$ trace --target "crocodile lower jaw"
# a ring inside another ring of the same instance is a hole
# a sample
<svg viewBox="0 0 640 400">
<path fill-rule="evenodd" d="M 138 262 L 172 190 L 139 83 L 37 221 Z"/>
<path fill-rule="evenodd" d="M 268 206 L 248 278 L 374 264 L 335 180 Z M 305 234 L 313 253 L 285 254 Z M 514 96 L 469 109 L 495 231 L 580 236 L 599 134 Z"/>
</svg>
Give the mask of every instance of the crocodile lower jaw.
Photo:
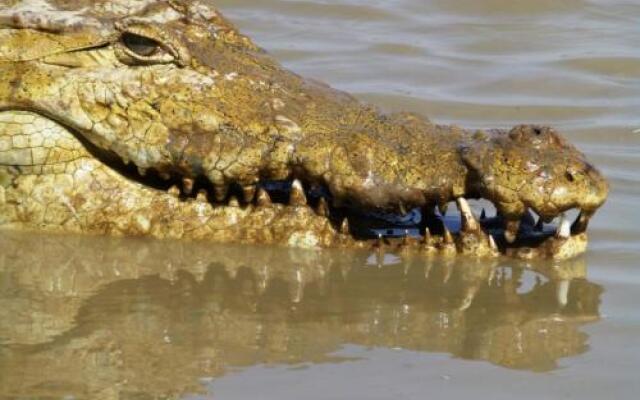
<svg viewBox="0 0 640 400">
<path fill-rule="evenodd" d="M 135 166 L 127 166 L 119 160 L 97 157 L 74 134 L 50 119 L 25 111 L 5 111 L 0 114 L 0 139 L 6 148 L 0 148 L 0 226 L 8 228 L 80 233 L 205 240 L 224 242 L 275 244 L 297 247 L 320 247 L 375 248 L 379 250 L 402 250 L 447 255 L 465 254 L 477 257 L 495 257 L 505 255 L 521 258 L 570 258 L 586 251 L 587 236 L 583 229 L 572 231 L 568 220 L 563 220 L 557 229 L 549 225 L 544 227 L 525 217 L 516 230 L 504 231 L 505 223 L 498 217 L 476 219 L 466 199 L 460 198 L 456 201 L 461 214 L 456 218 L 443 217 L 434 212 L 415 224 L 403 222 L 400 215 L 382 215 L 374 210 L 338 208 L 329 205 L 330 192 L 306 187 L 298 180 L 283 182 L 261 182 L 256 188 L 233 188 L 228 192 L 169 176 L 160 176 L 153 171 L 138 172 Z"/>
</svg>

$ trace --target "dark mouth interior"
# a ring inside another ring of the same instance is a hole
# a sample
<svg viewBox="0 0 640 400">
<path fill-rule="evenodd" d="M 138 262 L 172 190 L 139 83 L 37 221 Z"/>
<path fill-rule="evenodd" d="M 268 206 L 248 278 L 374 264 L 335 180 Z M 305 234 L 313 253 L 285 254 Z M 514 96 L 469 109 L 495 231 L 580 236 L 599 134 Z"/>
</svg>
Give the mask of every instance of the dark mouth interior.
<svg viewBox="0 0 640 400">
<path fill-rule="evenodd" d="M 422 238 L 427 228 L 432 235 L 443 236 L 445 229 L 454 234 L 460 233 L 462 227 L 461 216 L 452 202 L 443 216 L 437 207 L 432 207 L 428 210 L 417 208 L 409 210 L 404 214 L 346 205 L 340 208 L 330 207 L 330 219 L 337 228 L 345 218 L 349 221 L 350 232 L 353 237 L 360 240 L 368 240 L 381 238 L 390 239 L 409 237 Z M 521 218 L 517 241 L 509 244 L 505 238 L 505 228 L 506 220 L 496 212 L 494 207 L 488 207 L 489 211 L 484 210 L 475 214 L 483 230 L 494 237 L 500 247 L 536 247 L 550 237 L 555 235 L 558 227 L 554 223 L 546 224 L 532 212 Z M 286 204 L 289 198 L 292 180 L 282 182 L 266 182 L 262 184 L 271 196 L 274 202 Z M 305 192 L 310 206 L 315 207 L 323 197 L 331 205 L 331 194 L 327 188 L 316 188 Z"/>
<path fill-rule="evenodd" d="M 340 207 L 333 207 L 332 195 L 328 188 L 315 184 L 304 186 L 304 191 L 309 207 L 316 209 L 322 200 L 328 205 L 329 214 L 326 216 L 338 230 L 345 219 L 349 221 L 349 232 L 356 240 L 389 239 L 400 239 L 406 237 L 421 238 L 427 229 L 431 234 L 440 236 L 444 234 L 445 229 L 454 234 L 459 233 L 462 225 L 461 217 L 455 206 L 447 207 L 451 210 L 442 214 L 437 207 L 432 207 L 428 210 L 417 208 L 409 210 L 404 214 L 360 207 L 343 201 Z M 109 165 L 127 177 L 143 185 L 167 192 L 172 188 L 178 188 L 180 198 L 186 200 L 196 197 L 198 193 L 205 193 L 212 206 L 227 206 L 234 198 L 241 207 L 253 204 L 254 198 L 246 199 L 240 184 L 230 184 L 223 198 L 215 193 L 215 189 L 206 177 L 195 178 L 189 191 L 185 186 L 183 175 L 180 171 L 160 173 L 151 169 L 142 176 L 133 164 L 127 165 L 118 160 L 109 160 Z M 505 219 L 497 213 L 489 200 L 484 200 L 488 211 L 484 209 L 475 213 L 482 228 L 486 233 L 492 235 L 501 249 L 508 247 L 536 247 L 550 237 L 554 236 L 558 228 L 557 224 L 546 224 L 531 211 L 521 218 L 516 242 L 510 243 L 505 238 Z M 272 202 L 278 204 L 289 204 L 292 189 L 293 179 L 281 181 L 264 180 L 256 185 L 256 190 L 263 189 L 268 193 Z"/>
</svg>

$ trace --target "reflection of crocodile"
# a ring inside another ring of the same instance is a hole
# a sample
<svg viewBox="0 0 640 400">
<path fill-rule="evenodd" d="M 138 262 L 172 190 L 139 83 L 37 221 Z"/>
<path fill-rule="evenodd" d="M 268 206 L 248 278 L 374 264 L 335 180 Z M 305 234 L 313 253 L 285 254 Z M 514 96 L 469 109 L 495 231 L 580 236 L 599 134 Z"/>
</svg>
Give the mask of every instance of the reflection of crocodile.
<svg viewBox="0 0 640 400">
<path fill-rule="evenodd" d="M 405 239 L 406 244 L 481 255 L 509 252 L 521 256 L 569 257 L 585 250 L 587 221 L 607 197 L 607 183 L 582 155 L 549 127 L 519 126 L 509 131 L 469 131 L 453 126 L 438 126 L 415 114 L 383 115 L 345 94 L 287 72 L 242 35 L 205 1 L 161 0 L 1 0 L 0 8 L 0 224 L 16 228 L 205 239 L 220 241 L 275 243 L 306 247 L 327 246 L 363 246 L 372 236 L 370 220 L 376 215 L 396 216 L 410 209 L 423 209 L 422 222 L 402 227 L 425 235 L 421 245 Z M 462 215 L 462 230 L 452 236 L 435 210 L 456 199 Z M 465 198 L 484 198 L 495 204 L 500 216 L 476 221 Z M 583 212 L 573 225 L 564 217 L 557 229 L 543 226 L 573 207 Z M 539 225 L 530 218 L 530 209 L 541 216 Z"/>
<path fill-rule="evenodd" d="M 330 362 L 338 360 L 334 353 L 346 344 L 404 349 L 420 352 L 447 352 L 457 357 L 484 360 L 513 369 L 544 370 L 554 369 L 559 358 L 579 354 L 587 350 L 587 335 L 579 331 L 582 324 L 599 319 L 600 287 L 585 280 L 580 259 L 558 265 L 547 277 L 487 263 L 460 263 L 434 258 L 432 263 L 416 257 L 380 268 L 367 266 L 366 254 L 352 251 L 347 255 L 326 251 L 319 258 L 316 251 L 262 247 L 243 248 L 194 243 L 169 243 L 115 239 L 40 237 L 11 233 L 0 237 L 0 320 L 0 397 L 57 398 L 72 394 L 82 398 L 164 398 L 198 390 L 199 378 L 221 376 L 231 369 L 259 364 Z"/>
</svg>

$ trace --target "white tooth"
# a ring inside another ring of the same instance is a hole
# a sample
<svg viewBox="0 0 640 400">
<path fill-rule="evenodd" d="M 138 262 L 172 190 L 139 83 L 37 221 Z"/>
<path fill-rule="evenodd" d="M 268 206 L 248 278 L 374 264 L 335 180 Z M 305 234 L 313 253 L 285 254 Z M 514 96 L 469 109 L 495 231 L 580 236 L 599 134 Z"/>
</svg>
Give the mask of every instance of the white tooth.
<svg viewBox="0 0 640 400">
<path fill-rule="evenodd" d="M 256 204 L 260 207 L 267 207 L 271 205 L 272 203 L 270 196 L 267 191 L 263 188 L 259 188 L 256 197 Z"/>
<path fill-rule="evenodd" d="M 237 198 L 238 197 L 232 196 L 229 200 L 228 206 L 234 208 L 239 208 L 240 206 L 240 204 Z"/>
<path fill-rule="evenodd" d="M 454 239 L 452 234 L 446 226 L 445 224 L 444 228 L 443 239 L 444 244 L 448 245 L 454 243 Z"/>
<path fill-rule="evenodd" d="M 562 280 L 559 282 L 557 282 L 557 290 L 556 294 L 557 296 L 557 300 L 560 306 L 565 307 L 568 303 L 568 294 L 570 286 L 570 281 L 568 280 Z"/>
<path fill-rule="evenodd" d="M 571 228 L 573 233 L 574 232 L 579 233 L 586 231 L 587 227 L 588 227 L 589 221 L 593 213 L 581 210 L 578 216 L 573 224 Z"/>
<path fill-rule="evenodd" d="M 175 185 L 172 185 L 168 191 L 168 192 L 171 196 L 177 198 L 180 196 L 180 192 L 179 188 Z"/>
<path fill-rule="evenodd" d="M 478 229 L 478 225 L 474 215 L 473 214 L 469 204 L 465 198 L 461 197 L 457 199 L 457 203 L 461 216 L 463 228 L 466 231 L 474 231 Z"/>
<path fill-rule="evenodd" d="M 340 233 L 344 235 L 349 235 L 350 233 L 350 227 L 349 222 L 347 218 L 345 218 L 342 223 L 340 229 Z"/>
<path fill-rule="evenodd" d="M 571 223 L 569 219 L 567 218 L 566 214 L 562 214 L 559 226 L 557 232 L 557 237 L 566 239 L 570 237 L 571 231 Z"/>
<path fill-rule="evenodd" d="M 430 231 L 428 227 L 425 228 L 425 233 L 423 239 L 423 244 L 426 246 L 424 247 L 429 247 L 431 244 L 431 235 Z"/>
<path fill-rule="evenodd" d="M 256 191 L 256 186 L 254 185 L 245 185 L 242 187 L 243 193 L 243 198 L 245 203 L 250 203 L 254 200 Z"/>
<path fill-rule="evenodd" d="M 320 198 L 320 199 L 316 208 L 316 213 L 321 216 L 328 217 L 330 213 L 327 202 L 326 201 L 324 197 Z"/>
<path fill-rule="evenodd" d="M 297 179 L 295 179 L 292 184 L 289 203 L 292 206 L 304 206 L 307 204 L 307 200 L 302 183 Z"/>
<path fill-rule="evenodd" d="M 498 249 L 497 245 L 493 236 L 494 235 L 489 234 L 489 245 L 492 250 L 497 251 Z"/>
<path fill-rule="evenodd" d="M 228 186 L 223 184 L 224 185 L 215 186 L 214 189 L 214 196 L 216 201 L 218 202 L 222 202 L 226 199 L 228 192 Z"/>
<path fill-rule="evenodd" d="M 207 192 L 204 190 L 200 190 L 197 195 L 196 200 L 199 202 L 204 203 L 208 202 Z"/>
<path fill-rule="evenodd" d="M 298 179 L 294 179 L 292 183 L 292 188 L 296 190 L 303 191 L 303 186 L 300 180 Z"/>
<path fill-rule="evenodd" d="M 407 215 L 407 211 L 405 206 L 403 202 L 401 202 L 403 201 L 399 202 L 399 209 L 402 216 L 403 216 Z"/>
</svg>

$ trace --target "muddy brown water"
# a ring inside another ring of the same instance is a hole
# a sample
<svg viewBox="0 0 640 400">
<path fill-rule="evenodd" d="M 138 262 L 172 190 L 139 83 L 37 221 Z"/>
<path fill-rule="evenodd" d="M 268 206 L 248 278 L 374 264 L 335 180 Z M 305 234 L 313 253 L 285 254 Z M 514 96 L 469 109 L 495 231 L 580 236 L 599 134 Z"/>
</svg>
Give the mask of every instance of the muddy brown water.
<svg viewBox="0 0 640 400">
<path fill-rule="evenodd" d="M 218 0 L 218 6 L 248 34 L 294 71 L 330 83 L 388 111 L 407 110 L 426 114 L 436 121 L 472 127 L 505 127 L 522 122 L 550 123 L 559 128 L 601 168 L 613 184 L 610 200 L 592 222 L 590 251 L 583 257 L 564 263 L 425 259 L 396 254 L 342 253 L 125 239 L 46 236 L 3 232 L 0 236 L 0 398 L 154 399 L 159 398 L 216 399 L 344 399 L 493 398 L 634 399 L 640 389 L 640 211 L 640 130 L 640 59 L 640 3 L 634 0 L 387 0 L 256 1 Z"/>
</svg>

